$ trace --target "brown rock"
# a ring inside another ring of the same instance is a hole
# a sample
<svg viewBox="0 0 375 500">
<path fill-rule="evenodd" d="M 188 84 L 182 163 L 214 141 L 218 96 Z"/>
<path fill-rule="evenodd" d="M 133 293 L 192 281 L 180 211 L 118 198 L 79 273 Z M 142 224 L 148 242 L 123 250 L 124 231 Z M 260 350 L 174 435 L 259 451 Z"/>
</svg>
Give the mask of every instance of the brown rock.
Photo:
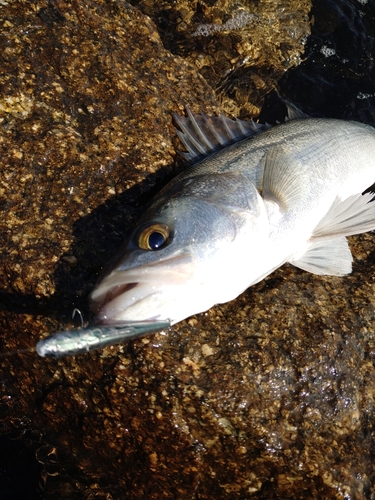
<svg viewBox="0 0 375 500">
<path fill-rule="evenodd" d="M 278 88 L 278 81 L 286 70 L 300 63 L 303 46 L 310 29 L 308 16 L 311 6 L 311 0 L 288 1 L 280 0 L 253 2 L 245 0 L 234 2 L 230 0 L 205 1 L 185 0 L 174 2 L 167 0 L 142 0 L 136 4 L 155 21 L 159 28 L 164 45 L 172 52 L 182 56 L 194 65 L 215 91 L 226 114 L 251 118 L 259 113 L 265 96 L 273 89 Z"/>
<path fill-rule="evenodd" d="M 38 358 L 34 352 L 1 357 L 1 432 L 19 440 L 10 443 L 2 438 L 1 470 L 7 470 L 17 442 L 33 452 L 40 469 L 45 498 L 182 499 L 283 498 L 373 498 L 373 448 L 374 392 L 374 271 L 372 234 L 351 239 L 356 260 L 353 275 L 343 279 L 315 277 L 286 266 L 233 301 L 182 323 L 169 331 L 77 358 L 56 361 Z M 109 1 L 1 2 L 0 146 L 2 155 L 1 188 L 3 241 L 0 264 L 3 309 L 0 315 L 3 353 L 33 345 L 39 338 L 69 324 L 68 314 L 78 305 L 87 318 L 86 297 L 100 269 L 122 239 L 150 193 L 174 174 L 175 136 L 169 115 L 185 103 L 210 112 L 215 104 L 213 92 L 189 62 L 164 50 L 151 19 L 124 2 Z M 18 478 L 34 467 L 33 463 L 15 472 Z"/>
</svg>

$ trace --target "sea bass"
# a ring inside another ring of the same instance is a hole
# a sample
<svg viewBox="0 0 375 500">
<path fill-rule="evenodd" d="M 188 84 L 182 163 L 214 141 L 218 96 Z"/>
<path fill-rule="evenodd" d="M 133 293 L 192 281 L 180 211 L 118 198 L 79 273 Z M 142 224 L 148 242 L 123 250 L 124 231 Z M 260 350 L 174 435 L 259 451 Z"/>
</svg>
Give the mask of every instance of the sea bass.
<svg viewBox="0 0 375 500">
<path fill-rule="evenodd" d="M 290 120 L 271 128 L 228 118 L 193 115 L 188 109 L 188 117 L 174 117 L 181 130 L 179 134 L 188 151 L 187 158 L 193 161 L 198 157 L 206 156 L 172 180 L 154 199 L 125 244 L 119 257 L 91 294 L 91 303 L 99 325 L 120 325 L 133 322 L 167 321 L 174 324 L 194 314 L 206 311 L 214 305 L 232 300 L 250 286 L 258 282 L 287 262 L 314 274 L 342 276 L 351 272 L 352 256 L 345 237 L 375 229 L 375 205 L 371 188 L 375 180 L 375 129 L 357 122 L 305 117 L 290 107 Z M 217 152 L 229 139 L 234 143 Z"/>
</svg>

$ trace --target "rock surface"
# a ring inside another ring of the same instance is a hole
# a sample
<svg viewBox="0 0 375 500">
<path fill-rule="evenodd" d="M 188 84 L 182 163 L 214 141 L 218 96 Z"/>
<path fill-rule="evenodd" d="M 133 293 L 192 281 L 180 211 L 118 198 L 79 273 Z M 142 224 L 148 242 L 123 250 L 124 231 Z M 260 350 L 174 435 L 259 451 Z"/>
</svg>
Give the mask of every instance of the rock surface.
<svg viewBox="0 0 375 500">
<path fill-rule="evenodd" d="M 13 488 L 23 488 L 18 478 L 32 469 L 40 478 L 31 477 L 24 498 L 37 498 L 39 488 L 45 498 L 181 499 L 374 498 L 374 318 L 375 312 L 373 235 L 351 238 L 355 262 L 353 274 L 343 279 L 315 277 L 291 267 L 282 268 L 234 301 L 186 321 L 166 332 L 74 359 L 46 360 L 29 353 L 1 357 L 1 406 L 2 454 L 0 485 L 11 496 L 10 451 L 23 443 L 20 455 L 31 462 L 13 472 Z M 115 250 L 151 194 L 177 171 L 174 161 L 179 146 L 170 118 L 172 112 L 182 112 L 183 103 L 210 113 L 216 109 L 214 92 L 191 63 L 165 49 L 153 22 L 141 10 L 119 1 L 0 2 L 2 74 L 0 78 L 0 141 L 2 164 L 0 175 L 3 245 L 0 259 L 2 352 L 26 348 L 45 335 L 69 325 L 72 308 L 79 307 L 88 318 L 86 298 L 102 266 Z M 204 22 L 219 23 L 215 17 Z"/>
<path fill-rule="evenodd" d="M 183 57 L 194 65 L 215 91 L 221 102 L 222 110 L 227 114 L 244 117 L 252 117 L 259 114 L 265 95 L 278 86 L 277 82 L 285 71 L 301 63 L 302 47 L 310 30 L 310 22 L 308 16 L 311 5 L 311 0 L 290 1 L 278 0 L 256 2 L 245 0 L 234 2 L 230 0 L 202 0 L 198 2 L 194 0 L 182 0 L 175 2 L 164 0 L 143 0 L 133 2 L 155 21 L 165 46 L 172 52 Z"/>
</svg>

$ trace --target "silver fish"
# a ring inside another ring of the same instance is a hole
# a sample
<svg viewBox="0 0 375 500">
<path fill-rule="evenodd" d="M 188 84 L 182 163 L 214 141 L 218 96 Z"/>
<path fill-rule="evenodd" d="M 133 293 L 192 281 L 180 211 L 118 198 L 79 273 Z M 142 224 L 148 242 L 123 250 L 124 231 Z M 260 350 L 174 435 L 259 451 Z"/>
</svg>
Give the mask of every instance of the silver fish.
<svg viewBox="0 0 375 500">
<path fill-rule="evenodd" d="M 375 203 L 370 203 L 375 196 L 366 190 L 375 182 L 375 131 L 372 127 L 356 122 L 306 117 L 293 108 L 289 108 L 289 120 L 268 130 L 253 123 L 189 113 L 186 118 L 174 117 L 181 130 L 179 134 L 188 151 L 187 158 L 193 160 L 232 140 L 240 140 L 220 151 L 211 154 L 172 180 L 156 197 L 142 217 L 124 246 L 122 254 L 92 292 L 91 303 L 99 325 L 115 325 L 130 321 L 169 320 L 172 325 L 196 313 L 206 311 L 214 305 L 232 300 L 250 286 L 258 282 L 285 263 L 290 263 L 314 274 L 342 276 L 351 272 L 352 258 L 346 237 L 375 229 Z"/>
</svg>

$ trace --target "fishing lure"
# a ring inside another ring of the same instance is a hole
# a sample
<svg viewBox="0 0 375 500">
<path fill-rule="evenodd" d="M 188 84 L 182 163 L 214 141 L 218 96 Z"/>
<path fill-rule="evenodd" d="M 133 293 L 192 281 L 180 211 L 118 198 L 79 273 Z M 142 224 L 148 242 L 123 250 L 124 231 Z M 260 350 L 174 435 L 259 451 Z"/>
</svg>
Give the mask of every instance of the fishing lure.
<svg viewBox="0 0 375 500">
<path fill-rule="evenodd" d="M 169 320 L 161 321 L 135 322 L 120 326 L 93 327 L 89 328 L 57 332 L 46 338 L 39 341 L 36 346 L 37 354 L 43 357 L 58 358 L 78 355 L 98 349 L 113 345 L 164 329 L 170 326 Z"/>
</svg>

